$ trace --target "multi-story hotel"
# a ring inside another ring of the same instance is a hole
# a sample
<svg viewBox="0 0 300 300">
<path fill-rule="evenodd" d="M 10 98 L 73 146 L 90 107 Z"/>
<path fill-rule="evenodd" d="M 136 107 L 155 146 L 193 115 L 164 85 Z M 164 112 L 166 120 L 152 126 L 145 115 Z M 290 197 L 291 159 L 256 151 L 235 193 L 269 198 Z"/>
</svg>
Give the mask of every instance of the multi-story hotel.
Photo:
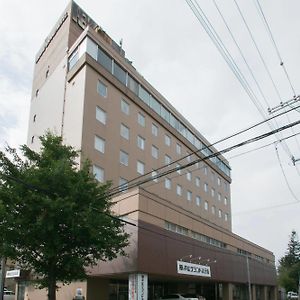
<svg viewBox="0 0 300 300">
<path fill-rule="evenodd" d="M 248 295 L 252 293 L 252 299 L 276 300 L 276 276 L 273 253 L 232 233 L 230 186 L 231 182 L 229 162 L 223 157 L 212 155 L 218 151 L 138 72 L 126 57 L 123 48 L 113 41 L 75 2 L 71 2 L 60 18 L 36 56 L 29 126 L 28 145 L 37 151 L 40 146 L 38 137 L 48 129 L 63 136 L 64 142 L 82 151 L 80 159 L 90 158 L 96 179 L 100 182 L 111 180 L 115 188 L 121 185 L 123 191 L 114 196 L 114 212 L 128 222 L 126 228 L 131 234 L 130 245 L 126 250 L 129 255 L 99 265 L 88 270 L 88 278 L 85 282 L 75 283 L 61 289 L 57 299 L 73 299 L 76 288 L 82 288 L 87 300 L 106 299 L 157 299 L 164 295 L 173 293 L 201 295 L 207 299 L 248 299 Z M 31 300 L 41 298 L 41 292 L 28 285 L 27 292 Z M 131 185 L 136 178 L 146 181 L 137 185 Z M 159 177 L 164 171 L 174 169 L 166 175 Z"/>
</svg>

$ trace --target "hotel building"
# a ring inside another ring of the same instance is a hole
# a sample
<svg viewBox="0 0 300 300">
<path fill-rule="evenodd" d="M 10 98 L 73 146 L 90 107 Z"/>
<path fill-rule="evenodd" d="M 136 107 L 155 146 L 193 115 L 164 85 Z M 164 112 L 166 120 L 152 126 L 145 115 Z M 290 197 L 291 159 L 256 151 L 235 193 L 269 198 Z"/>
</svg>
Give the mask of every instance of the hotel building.
<svg viewBox="0 0 300 300">
<path fill-rule="evenodd" d="M 63 141 L 81 151 L 80 162 L 89 157 L 96 178 L 99 182 L 112 181 L 114 187 L 122 186 L 122 191 L 113 196 L 114 212 L 126 221 L 126 228 L 131 234 L 127 257 L 120 257 L 110 262 L 102 263 L 88 270 L 88 278 L 85 282 L 75 283 L 61 289 L 57 299 L 73 299 L 76 288 L 81 287 L 87 300 L 106 299 L 157 299 L 165 294 L 186 293 L 201 295 L 209 299 L 247 299 L 250 292 L 253 299 L 276 300 L 276 274 L 273 253 L 233 233 L 232 226 L 230 185 L 231 181 L 229 162 L 222 156 L 214 155 L 218 151 L 136 70 L 121 47 L 72 0 L 36 55 L 29 124 L 28 145 L 36 151 L 40 146 L 38 137 L 44 134 L 47 129 L 63 136 Z M 26 290 L 31 300 L 41 298 L 41 292 L 28 285 Z M 159 177 L 164 171 L 177 168 L 163 177 Z M 130 185 L 146 178 L 144 183 Z"/>
</svg>

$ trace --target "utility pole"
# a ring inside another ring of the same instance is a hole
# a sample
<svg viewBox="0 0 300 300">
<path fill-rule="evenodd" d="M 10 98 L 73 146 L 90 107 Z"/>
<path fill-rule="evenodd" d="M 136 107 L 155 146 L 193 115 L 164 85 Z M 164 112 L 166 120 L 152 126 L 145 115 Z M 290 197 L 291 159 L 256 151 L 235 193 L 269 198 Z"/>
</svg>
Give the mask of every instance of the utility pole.
<svg viewBox="0 0 300 300">
<path fill-rule="evenodd" d="M 7 258 L 3 257 L 1 259 L 1 265 L 0 282 L 0 300 L 3 300 L 4 296 L 4 291 L 5 275 L 5 271 L 6 259 Z"/>
<path fill-rule="evenodd" d="M 251 288 L 250 273 L 249 262 L 249 258 L 247 254 L 246 256 L 247 271 L 248 283 L 248 288 L 249 300 L 252 300 L 252 293 Z"/>
</svg>

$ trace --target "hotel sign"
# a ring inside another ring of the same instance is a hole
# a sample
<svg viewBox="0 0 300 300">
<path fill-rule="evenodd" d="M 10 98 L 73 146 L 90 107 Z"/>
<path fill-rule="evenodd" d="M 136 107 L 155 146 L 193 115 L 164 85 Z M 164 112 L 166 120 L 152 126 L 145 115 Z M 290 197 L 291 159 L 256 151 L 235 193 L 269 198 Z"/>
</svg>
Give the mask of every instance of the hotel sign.
<svg viewBox="0 0 300 300">
<path fill-rule="evenodd" d="M 190 263 L 182 261 L 177 261 L 177 272 L 178 274 L 182 274 L 196 276 L 207 277 L 211 277 L 211 271 L 209 266 L 205 266 L 197 264 Z"/>
<path fill-rule="evenodd" d="M 129 277 L 129 295 L 128 299 L 131 300 L 147 300 L 148 298 L 148 276 L 147 274 L 143 274 L 137 273 L 139 274 L 130 274 Z"/>
</svg>

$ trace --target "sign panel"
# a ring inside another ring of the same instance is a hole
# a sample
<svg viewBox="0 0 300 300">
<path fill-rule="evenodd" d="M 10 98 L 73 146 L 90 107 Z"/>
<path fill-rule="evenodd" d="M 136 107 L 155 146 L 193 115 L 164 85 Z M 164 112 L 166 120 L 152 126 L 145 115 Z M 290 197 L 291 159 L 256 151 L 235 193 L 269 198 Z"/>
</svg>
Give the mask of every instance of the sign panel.
<svg viewBox="0 0 300 300">
<path fill-rule="evenodd" d="M 182 274 L 196 276 L 207 277 L 211 277 L 211 271 L 209 266 L 205 266 L 197 264 L 190 263 L 182 261 L 177 261 L 177 272 L 178 274 Z"/>
<path fill-rule="evenodd" d="M 6 272 L 6 278 L 11 278 L 20 277 L 20 269 L 16 269 L 14 270 L 10 270 Z"/>
<path fill-rule="evenodd" d="M 148 276 L 147 274 L 143 274 L 137 273 L 139 274 L 130 274 L 129 277 L 129 286 L 128 284 L 129 290 L 129 300 L 147 300 L 148 298 Z"/>
</svg>

